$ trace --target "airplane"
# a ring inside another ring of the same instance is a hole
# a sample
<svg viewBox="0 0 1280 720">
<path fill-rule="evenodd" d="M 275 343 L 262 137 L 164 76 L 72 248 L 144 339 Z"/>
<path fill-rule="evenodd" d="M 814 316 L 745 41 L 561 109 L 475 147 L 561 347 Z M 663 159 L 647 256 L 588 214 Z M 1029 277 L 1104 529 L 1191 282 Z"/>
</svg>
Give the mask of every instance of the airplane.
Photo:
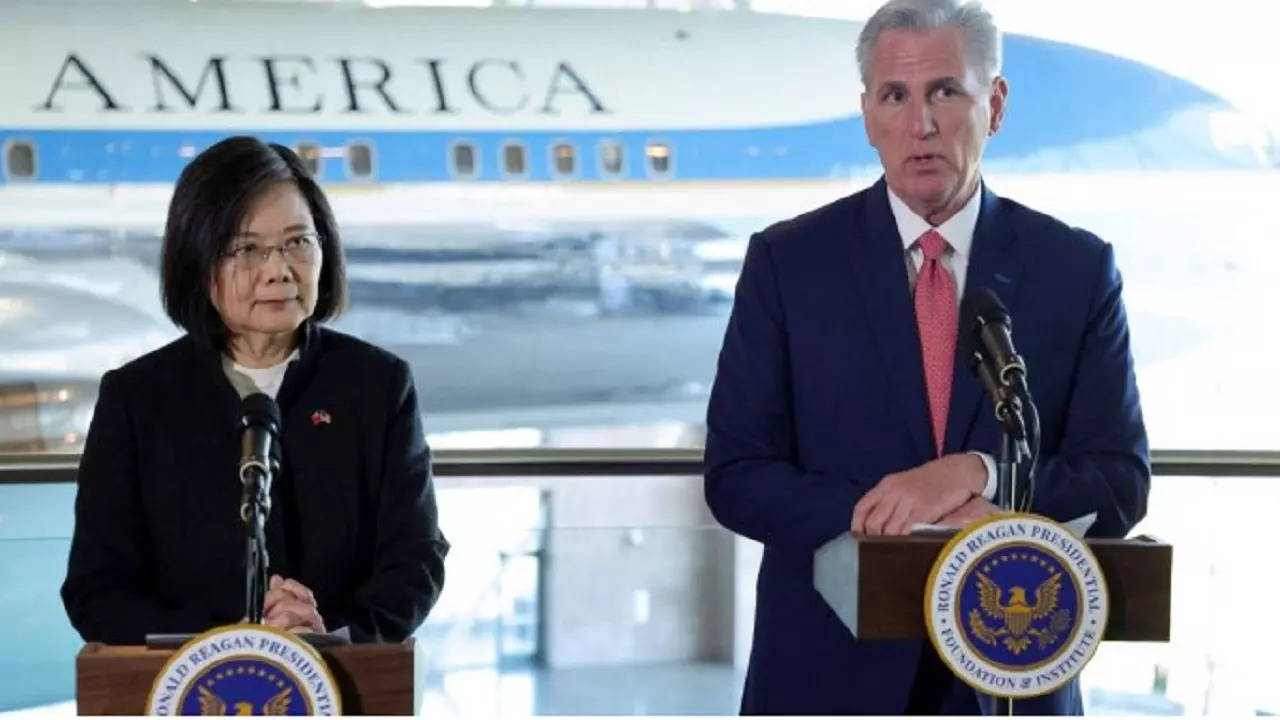
<svg viewBox="0 0 1280 720">
<path fill-rule="evenodd" d="M 251 133 L 298 149 L 329 191 L 347 240 L 354 307 L 338 326 L 387 342 L 412 359 L 437 433 L 512 430 L 538 444 L 556 444 L 554 427 L 618 427 L 676 419 L 696 426 L 748 232 L 832 200 L 875 179 L 879 165 L 861 129 L 858 76 L 853 50 L 858 23 L 753 13 L 524 8 L 372 8 L 355 5 L 227 4 L 117 0 L 113 2 L 8 3 L 3 11 L 11 39 L 0 52 L 14 72 L 0 78 L 0 136 L 5 164 L 0 186 L 0 250 L 49 263 L 72 238 L 96 237 L 100 262 L 153 273 L 171 183 L 194 153 L 232 133 Z M 1163 207 L 1171 232 L 1183 233 L 1195 223 L 1178 195 L 1194 191 L 1202 202 L 1196 217 L 1233 214 L 1235 187 L 1264 197 L 1276 187 L 1277 146 L 1268 134 L 1211 92 L 1151 67 L 1110 54 L 1035 37 L 1006 35 L 1003 69 L 1013 88 L 1007 122 L 986 151 L 984 175 L 996 190 L 1079 222 L 1116 243 L 1122 269 L 1152 261 L 1130 207 Z M 1136 311 L 1194 313 L 1188 293 L 1171 292 L 1168 275 L 1159 283 L 1130 283 L 1129 301 Z M 1197 331 L 1137 339 L 1143 361 L 1178 355 Z M 136 353 L 169 329 L 161 317 L 140 331 Z M 645 353 L 656 331 L 682 352 Z M 658 443 L 698 443 L 697 432 L 664 432 Z M 1215 263 L 1222 245 L 1178 250 Z M 134 295 L 135 310 L 155 317 L 155 302 Z M 509 373 L 506 358 L 544 359 Z M 73 319 L 84 306 L 68 299 L 58 305 Z M 124 360 L 118 352 L 102 359 L 96 373 Z M 45 434 L 79 439 L 83 432 L 54 428 Z M 25 343 L 13 339 L 0 356 L 12 358 Z"/>
<path fill-rule="evenodd" d="M 0 250 L 41 263 L 63 262 L 67 243 L 79 243 L 123 277 L 142 269 L 152 275 L 171 184 L 193 154 L 231 133 L 251 133 L 298 149 L 330 193 L 346 238 L 354 309 L 336 325 L 388 343 L 411 358 L 437 433 L 514 429 L 537 444 L 557 444 L 554 428 L 622 427 L 671 419 L 697 426 L 747 233 L 858 189 L 876 178 L 879 164 L 861 129 L 854 22 L 750 13 L 562 8 L 372 8 L 358 5 L 226 4 L 132 0 L 47 4 L 23 0 L 3 8 L 11 39 L 0 52 L 13 72 L 0 77 L 0 137 L 5 165 L 0 187 Z M 1131 313 L 1195 317 L 1197 295 L 1176 291 L 1169 281 L 1213 278 L 1196 265 L 1217 262 L 1231 241 L 1252 254 L 1248 232 L 1209 225 L 1215 245 L 1179 244 L 1180 264 L 1145 251 L 1153 229 L 1184 235 L 1203 218 L 1230 215 L 1251 196 L 1274 197 L 1280 152 L 1273 137 L 1213 93 L 1134 60 L 1041 38 L 1006 34 L 1003 69 L 1013 88 L 1006 125 L 988 146 L 983 175 L 997 191 L 1076 221 L 1115 243 L 1123 271 L 1144 264 L 1129 280 Z M 1139 359 L 1153 366 L 1202 346 L 1203 329 L 1191 321 L 1185 332 L 1137 337 Z M 140 323 L 136 348 L 176 334 L 157 313 L 155 280 L 130 283 L 133 309 L 156 320 Z M 0 350 L 0 365 L 23 366 L 26 344 L 14 338 Z M 697 431 L 663 434 L 641 442 L 698 443 Z M 54 304 L 77 323 L 88 306 L 66 298 Z M 1132 219 L 1144 206 L 1162 214 L 1146 229 Z M 124 361 L 116 352 L 102 359 L 89 375 Z M 679 352 L 650 352 L 655 333 Z M 1185 193 L 1196 193 L 1195 217 L 1186 217 Z M 531 361 L 512 374 L 507 359 L 524 355 Z M 1227 287 L 1252 287 L 1224 275 Z"/>
<path fill-rule="evenodd" d="M 10 0 L 0 10 L 6 32 L 0 78 L 0 368 L 0 450 L 78 450 L 101 373 L 178 335 L 159 310 L 156 268 L 160 233 L 173 182 L 192 156 L 228 134 L 249 133 L 296 148 L 323 183 L 337 211 L 348 254 L 354 307 L 334 325 L 389 346 L 412 363 L 433 447 L 590 444 L 694 446 L 747 234 L 861 188 L 879 176 L 877 156 L 864 139 L 853 47 L 859 23 L 754 13 L 564 8 L 373 8 L 350 4 L 222 3 L 139 0 Z M 1115 244 L 1123 272 L 1149 429 L 1156 446 L 1257 446 L 1278 401 L 1274 387 L 1242 393 L 1230 374 L 1266 376 L 1273 349 L 1246 328 L 1268 326 L 1271 288 L 1265 273 L 1280 257 L 1259 235 L 1280 187 L 1275 137 L 1209 90 L 1121 56 L 1035 37 L 1006 34 L 1003 68 L 1013 87 L 1005 126 L 988 147 L 983 176 L 994 190 L 1094 231 Z M 40 658 L 0 667 L 31 702 L 59 700 L 50 683 L 76 646 L 69 637 Z M 1214 326 L 1216 303 L 1229 302 L 1234 322 Z M 1232 423 L 1203 419 L 1213 407 Z"/>
<path fill-rule="evenodd" d="M 46 33 L 55 11 L 34 0 L 22 0 L 4 9 L 14 37 L 3 52 L 19 71 L 4 78 L 0 124 L 5 150 L 3 222 L 7 227 L 154 226 L 173 180 L 196 151 L 233 132 L 250 132 L 296 147 L 328 186 L 397 188 L 397 193 L 342 193 L 344 209 L 356 224 L 475 222 L 492 217 L 619 217 L 618 206 L 668 219 L 689 205 L 651 207 L 654 190 L 687 197 L 689 185 L 793 181 L 819 185 L 876 173 L 876 154 L 860 137 L 859 81 L 852 51 L 857 23 L 752 13 L 500 8 L 312 7 L 133 1 L 59 3 L 55 42 Z M 993 140 L 986 158 L 987 172 L 1079 173 L 1257 168 L 1280 161 L 1275 145 L 1259 146 L 1257 137 L 1230 138 L 1239 115 L 1212 93 L 1133 61 L 1047 40 L 1011 35 L 1005 38 L 1005 72 L 1015 87 L 1008 126 Z M 35 187 L 77 192 L 72 207 Z M 624 28 L 628 53 L 618 54 L 618 34 Z M 438 204 L 404 202 L 412 198 L 449 200 Z"/>
</svg>

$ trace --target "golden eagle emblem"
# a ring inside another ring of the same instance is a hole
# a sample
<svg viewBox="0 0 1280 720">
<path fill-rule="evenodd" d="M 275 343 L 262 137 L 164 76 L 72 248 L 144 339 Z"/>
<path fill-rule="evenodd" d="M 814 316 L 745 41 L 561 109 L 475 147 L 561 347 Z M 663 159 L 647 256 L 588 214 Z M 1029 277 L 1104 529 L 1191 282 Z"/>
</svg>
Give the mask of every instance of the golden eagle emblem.
<svg viewBox="0 0 1280 720">
<path fill-rule="evenodd" d="M 1062 581 L 1062 572 L 1056 572 L 1037 587 L 1034 593 L 1034 604 L 1028 604 L 1024 587 L 1010 587 L 1008 603 L 1003 602 L 1003 589 L 983 573 L 977 572 L 979 603 L 982 613 L 975 609 L 971 610 L 968 618 L 970 629 L 979 640 L 988 645 L 996 645 L 998 640 L 1015 656 L 1026 650 L 1034 639 L 1042 650 L 1050 646 L 1072 625 L 1070 610 L 1057 608 Z M 983 619 L 983 614 L 1002 623 L 1002 627 L 988 626 Z M 1032 624 L 1045 619 L 1049 620 L 1044 627 L 1037 627 Z"/>
<path fill-rule="evenodd" d="M 204 686 L 199 686 L 201 715 L 227 715 L 227 703 Z M 262 704 L 260 715 L 287 715 L 290 704 L 293 688 L 289 687 L 277 694 Z M 244 716 L 255 715 L 254 708 L 251 702 L 235 702 L 233 715 Z"/>
</svg>

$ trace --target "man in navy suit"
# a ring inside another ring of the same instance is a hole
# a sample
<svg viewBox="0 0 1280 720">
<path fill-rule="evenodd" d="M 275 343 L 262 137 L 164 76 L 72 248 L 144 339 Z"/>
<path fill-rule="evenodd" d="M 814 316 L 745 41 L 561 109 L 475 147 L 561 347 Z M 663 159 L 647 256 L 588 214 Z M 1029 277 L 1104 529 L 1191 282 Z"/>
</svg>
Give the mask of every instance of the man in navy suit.
<svg viewBox="0 0 1280 720">
<path fill-rule="evenodd" d="M 1009 87 L 999 74 L 1000 40 L 990 15 L 974 2 L 961 6 L 954 0 L 891 0 L 865 24 L 858 43 L 866 132 L 884 167 L 884 178 L 861 192 L 758 233 L 750 240 L 708 410 L 705 490 L 710 509 L 725 527 L 763 543 L 753 646 L 741 709 L 752 714 L 973 714 L 994 706 L 951 675 L 927 641 L 855 641 L 814 589 L 812 552 L 840 533 L 904 534 L 916 523 L 964 524 L 993 513 L 994 462 L 1001 435 L 980 385 L 956 351 L 958 302 L 966 291 L 994 289 L 1015 319 L 1017 348 L 1025 357 L 1043 428 L 1032 511 L 1063 521 L 1096 512 L 1091 536 L 1123 537 L 1145 513 L 1150 477 L 1148 447 L 1139 404 L 1120 282 L 1111 247 L 1092 235 L 994 194 L 980 179 L 979 164 L 985 143 L 1001 128 Z M 1073 682 L 1051 696 L 1014 703 L 1018 712 L 1076 714 L 1082 711 L 1078 685 Z"/>
</svg>

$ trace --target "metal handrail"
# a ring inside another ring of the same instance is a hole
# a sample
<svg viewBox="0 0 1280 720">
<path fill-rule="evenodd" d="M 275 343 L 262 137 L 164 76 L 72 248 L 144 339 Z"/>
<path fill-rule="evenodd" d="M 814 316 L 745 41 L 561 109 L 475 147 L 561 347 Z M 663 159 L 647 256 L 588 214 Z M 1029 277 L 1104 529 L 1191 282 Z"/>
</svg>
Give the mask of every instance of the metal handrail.
<svg viewBox="0 0 1280 720">
<path fill-rule="evenodd" d="M 701 476 L 702 470 L 702 449 L 546 449 L 441 450 L 433 453 L 433 471 L 437 477 L 624 476 Z M 1280 451 L 1172 450 L 1154 450 L 1152 454 L 1153 474 L 1159 476 L 1280 477 Z M 76 454 L 0 454 L 0 484 L 73 483 L 80 456 Z"/>
</svg>

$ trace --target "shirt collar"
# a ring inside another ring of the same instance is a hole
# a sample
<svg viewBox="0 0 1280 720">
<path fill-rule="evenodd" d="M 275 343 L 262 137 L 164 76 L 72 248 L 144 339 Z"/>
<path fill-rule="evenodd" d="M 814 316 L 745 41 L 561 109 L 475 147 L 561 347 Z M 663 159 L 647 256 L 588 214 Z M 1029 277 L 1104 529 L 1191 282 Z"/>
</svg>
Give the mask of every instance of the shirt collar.
<svg viewBox="0 0 1280 720">
<path fill-rule="evenodd" d="M 930 229 L 937 231 L 948 243 L 955 254 L 967 257 L 971 249 L 981 205 L 982 187 L 980 182 L 978 187 L 971 197 L 959 211 L 940 226 L 934 227 L 910 209 L 907 205 L 891 188 L 887 188 L 890 206 L 905 250 L 911 250 L 920 236 Z"/>
<path fill-rule="evenodd" d="M 301 354 L 299 348 L 295 347 L 288 356 L 281 362 L 274 365 L 262 368 L 252 368 L 241 365 L 229 356 L 224 355 L 224 367 L 229 363 L 231 368 L 242 373 L 252 375 L 256 373 L 268 373 L 281 370 L 287 368 L 288 364 L 296 360 L 300 359 Z"/>
</svg>

